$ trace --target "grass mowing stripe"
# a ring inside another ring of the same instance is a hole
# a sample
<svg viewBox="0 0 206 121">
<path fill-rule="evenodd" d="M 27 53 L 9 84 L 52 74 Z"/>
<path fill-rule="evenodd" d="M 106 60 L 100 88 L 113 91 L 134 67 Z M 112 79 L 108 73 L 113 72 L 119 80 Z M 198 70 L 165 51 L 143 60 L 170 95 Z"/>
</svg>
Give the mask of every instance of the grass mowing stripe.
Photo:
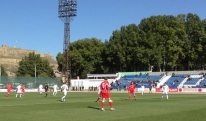
<svg viewBox="0 0 206 121">
<path fill-rule="evenodd" d="M 33 104 L 20 104 L 6 105 L 0 105 L 0 107 L 6 107 L 19 106 L 25 106 L 38 105 L 47 105 L 58 104 L 56 103 L 37 103 Z"/>
<path fill-rule="evenodd" d="M 161 94 L 149 94 L 147 93 L 142 96 L 141 94 L 137 94 L 137 100 L 133 100 L 133 98 L 130 100 L 127 99 L 127 93 L 111 93 L 112 98 L 114 102 L 115 111 L 110 111 L 108 100 L 105 104 L 106 111 L 101 111 L 101 102 L 98 103 L 94 102 L 97 99 L 98 95 L 96 92 L 69 92 L 66 99 L 66 102 L 60 102 L 62 93 L 60 93 L 56 96 L 52 96 L 51 92 L 47 98 L 44 93 L 42 96 L 37 93 L 26 93 L 25 97 L 19 98 L 15 98 L 15 93 L 12 93 L 10 98 L 6 97 L 6 93 L 0 93 L 0 115 L 1 113 L 0 121 L 10 120 L 21 121 L 27 120 L 32 121 L 42 121 L 46 120 L 53 121 L 59 120 L 60 121 L 66 121 L 70 120 L 75 121 L 113 121 L 126 121 L 133 120 L 144 121 L 148 120 L 157 121 L 161 120 L 162 121 L 166 120 L 168 121 L 181 120 L 185 120 L 189 121 L 195 117 L 198 116 L 197 120 L 200 121 L 206 117 L 202 114 L 206 114 L 206 96 L 203 94 L 194 95 L 196 94 L 169 94 L 169 100 L 161 99 Z"/>
</svg>

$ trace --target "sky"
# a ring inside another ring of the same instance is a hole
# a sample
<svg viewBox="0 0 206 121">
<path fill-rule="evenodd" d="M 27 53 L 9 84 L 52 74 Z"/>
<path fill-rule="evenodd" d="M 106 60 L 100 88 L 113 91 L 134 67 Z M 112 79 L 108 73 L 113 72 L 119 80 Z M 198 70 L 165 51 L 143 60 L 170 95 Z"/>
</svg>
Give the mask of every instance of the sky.
<svg viewBox="0 0 206 121">
<path fill-rule="evenodd" d="M 134 24 L 139 25 L 141 20 L 152 16 L 161 15 L 172 15 L 176 16 L 179 14 L 186 14 L 190 13 L 197 14 L 201 20 L 206 19 L 206 0 L 77 0 L 77 15 L 70 23 L 70 42 L 75 42 L 75 41 L 87 38 L 96 38 L 102 41 L 109 40 L 110 36 L 112 36 L 112 32 L 116 30 L 120 30 L 121 26 L 126 26 L 130 24 Z M 0 45 L 7 45 L 7 46 L 31 50 L 35 50 L 38 52 L 48 54 L 48 53 L 52 54 L 55 60 L 58 53 L 63 51 L 64 27 L 64 22 L 58 18 L 58 0 L 0 0 Z"/>
</svg>

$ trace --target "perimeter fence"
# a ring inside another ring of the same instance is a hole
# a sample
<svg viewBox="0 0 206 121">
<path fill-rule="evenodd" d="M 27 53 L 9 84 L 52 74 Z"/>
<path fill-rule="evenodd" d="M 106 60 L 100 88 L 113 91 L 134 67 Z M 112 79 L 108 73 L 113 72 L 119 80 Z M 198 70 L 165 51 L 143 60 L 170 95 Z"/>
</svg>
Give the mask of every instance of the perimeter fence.
<svg viewBox="0 0 206 121">
<path fill-rule="evenodd" d="M 40 84 L 41 84 L 45 85 L 43 84 L 47 83 L 51 89 L 55 83 L 56 84 L 59 86 L 61 86 L 62 82 L 61 84 L 61 79 L 59 78 L 39 77 L 13 77 L 4 76 L 0 76 L 0 89 L 6 89 L 6 85 L 9 83 L 11 83 L 13 88 L 16 88 L 19 84 L 23 84 L 25 85 L 27 89 L 33 89 L 38 88 Z"/>
</svg>

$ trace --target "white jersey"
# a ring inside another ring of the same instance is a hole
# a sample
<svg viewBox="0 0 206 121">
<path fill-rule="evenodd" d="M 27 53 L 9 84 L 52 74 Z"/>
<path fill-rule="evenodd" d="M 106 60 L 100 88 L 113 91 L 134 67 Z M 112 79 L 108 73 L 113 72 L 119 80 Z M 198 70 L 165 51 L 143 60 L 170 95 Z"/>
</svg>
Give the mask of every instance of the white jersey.
<svg viewBox="0 0 206 121">
<path fill-rule="evenodd" d="M 57 92 L 58 88 L 58 86 L 56 85 L 53 86 L 54 92 Z"/>
<path fill-rule="evenodd" d="M 143 84 L 141 87 L 141 91 L 144 91 L 145 88 Z"/>
<path fill-rule="evenodd" d="M 43 85 L 41 83 L 39 86 L 39 89 L 43 89 Z"/>
<path fill-rule="evenodd" d="M 61 86 L 62 92 L 67 92 L 68 88 L 69 87 L 65 84 L 64 84 Z"/>
<path fill-rule="evenodd" d="M 169 88 L 168 85 L 164 85 L 162 88 L 163 93 L 168 93 L 169 92 Z"/>
<path fill-rule="evenodd" d="M 17 88 L 17 93 L 21 93 L 21 85 L 18 85 Z"/>
</svg>

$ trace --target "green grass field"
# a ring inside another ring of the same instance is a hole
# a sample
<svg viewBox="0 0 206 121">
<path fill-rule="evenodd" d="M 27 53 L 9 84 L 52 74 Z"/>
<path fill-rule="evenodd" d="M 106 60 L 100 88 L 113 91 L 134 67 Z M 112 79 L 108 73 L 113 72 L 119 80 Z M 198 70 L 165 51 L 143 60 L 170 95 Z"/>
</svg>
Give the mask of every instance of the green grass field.
<svg viewBox="0 0 206 121">
<path fill-rule="evenodd" d="M 0 121 L 205 121 L 206 107 L 206 94 L 169 94 L 169 100 L 161 99 L 161 94 L 146 94 L 142 96 L 141 94 L 137 93 L 137 100 L 127 100 L 127 93 L 116 93 L 112 92 L 111 94 L 114 104 L 115 111 L 110 111 L 108 100 L 105 104 L 106 111 L 101 111 L 101 102 L 96 103 L 95 101 L 98 96 L 97 92 L 68 92 L 66 102 L 62 102 L 60 101 L 62 93 L 58 92 L 57 96 L 52 96 L 52 93 L 49 93 L 48 97 L 45 97 L 45 94 L 41 95 L 38 93 L 26 93 L 24 97 L 20 98 L 15 98 L 15 93 L 13 92 L 10 97 L 6 97 L 6 93 L 1 92 L 0 95 Z"/>
</svg>

